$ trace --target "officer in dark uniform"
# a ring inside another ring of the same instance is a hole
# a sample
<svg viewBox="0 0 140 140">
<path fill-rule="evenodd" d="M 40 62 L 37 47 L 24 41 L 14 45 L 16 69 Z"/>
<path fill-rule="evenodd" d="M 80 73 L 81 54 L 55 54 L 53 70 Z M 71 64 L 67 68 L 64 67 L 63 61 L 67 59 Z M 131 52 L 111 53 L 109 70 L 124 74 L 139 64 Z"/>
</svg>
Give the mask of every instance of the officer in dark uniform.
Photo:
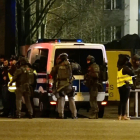
<svg viewBox="0 0 140 140">
<path fill-rule="evenodd" d="M 135 75 L 137 75 L 135 81 L 135 85 L 137 89 L 140 89 L 140 56 L 136 54 L 136 56 L 135 54 L 132 58 L 132 64 Z"/>
<path fill-rule="evenodd" d="M 20 57 L 20 68 L 16 70 L 12 81 L 10 84 L 11 86 L 13 82 L 16 82 L 17 89 L 16 90 L 16 102 L 17 114 L 17 118 L 20 118 L 21 116 L 22 100 L 22 96 L 24 97 L 26 106 L 28 110 L 30 120 L 31 118 L 32 120 L 33 111 L 30 100 L 31 94 L 31 86 L 34 81 L 34 76 L 33 69 L 32 69 L 28 66 L 28 62 L 26 58 L 22 57 L 21 59 Z"/>
<path fill-rule="evenodd" d="M 134 85 L 136 89 L 140 89 L 140 56 L 137 54 L 133 56 L 132 59 L 132 64 L 135 75 L 136 76 L 134 81 Z M 132 93 L 130 95 L 130 101 L 131 105 L 130 103 L 131 106 L 129 107 L 133 106 L 135 111 L 135 95 L 136 94 Z M 139 100 L 138 104 L 139 114 L 140 116 L 140 92 L 138 95 L 138 100 Z"/>
<path fill-rule="evenodd" d="M 80 68 L 79 64 L 74 63 L 70 64 L 70 62 L 68 60 L 68 54 L 64 53 L 63 53 L 61 54 L 60 54 L 56 61 L 57 61 L 57 65 L 56 66 L 52 68 L 51 74 L 53 78 L 55 87 L 52 89 L 55 89 L 55 93 L 57 98 L 58 98 L 58 110 L 59 116 L 60 118 L 64 118 L 64 113 L 65 99 L 65 95 L 67 95 L 69 99 L 69 103 L 70 109 L 72 113 L 72 117 L 73 119 L 77 118 L 77 112 L 74 99 L 75 92 L 72 86 L 73 77 L 72 72 L 72 71 Z"/>
<path fill-rule="evenodd" d="M 85 85 L 89 88 L 90 98 L 90 105 L 91 107 L 90 114 L 89 118 L 92 119 L 97 119 L 98 117 L 98 111 L 99 111 L 97 103 L 97 97 L 99 85 L 99 77 L 100 69 L 98 65 L 96 64 L 95 59 L 93 56 L 89 55 L 87 58 L 88 70 L 85 76 Z"/>
</svg>

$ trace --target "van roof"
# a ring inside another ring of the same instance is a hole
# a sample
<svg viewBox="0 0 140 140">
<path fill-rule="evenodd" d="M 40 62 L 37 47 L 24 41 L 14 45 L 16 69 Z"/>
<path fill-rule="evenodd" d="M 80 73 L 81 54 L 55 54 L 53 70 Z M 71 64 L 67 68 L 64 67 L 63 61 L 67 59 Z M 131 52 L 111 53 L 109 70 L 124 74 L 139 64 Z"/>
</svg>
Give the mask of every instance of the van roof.
<svg viewBox="0 0 140 140">
<path fill-rule="evenodd" d="M 104 48 L 105 48 L 103 44 L 99 44 L 85 43 L 35 43 L 37 44 L 32 44 L 29 48 L 28 50 L 30 50 L 30 49 L 35 47 L 36 48 L 48 48 L 47 45 L 48 45 L 54 48 L 59 48 L 60 46 L 64 46 L 62 47 L 67 46 L 65 47 L 70 46 L 72 46 L 69 48 L 73 47 L 71 48 L 76 48 L 76 46 L 79 46 L 83 48 L 87 48 L 87 46 L 90 48 L 94 47 L 101 48 L 99 47 Z"/>
</svg>

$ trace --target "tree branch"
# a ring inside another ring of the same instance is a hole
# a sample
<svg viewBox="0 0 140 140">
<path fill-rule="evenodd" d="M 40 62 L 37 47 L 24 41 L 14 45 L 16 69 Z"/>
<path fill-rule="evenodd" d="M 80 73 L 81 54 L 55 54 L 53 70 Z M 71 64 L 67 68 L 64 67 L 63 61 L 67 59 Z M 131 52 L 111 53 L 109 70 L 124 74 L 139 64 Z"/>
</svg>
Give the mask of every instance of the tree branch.
<svg viewBox="0 0 140 140">
<path fill-rule="evenodd" d="M 35 12 L 29 15 L 32 16 L 37 13 Z"/>
<path fill-rule="evenodd" d="M 45 15 L 47 14 L 48 11 L 52 5 L 56 0 L 49 0 L 45 7 L 42 11 L 36 22 L 35 23 L 32 28 L 30 30 L 27 36 L 26 36 L 26 41 L 29 38 L 30 34 L 33 32 L 34 29 L 36 28 L 36 29 L 38 29 L 44 18 L 45 18 L 45 16 L 43 16 L 44 14 L 45 13 Z M 47 7 L 50 5 L 51 5 L 47 10 Z M 33 34 L 35 34 L 33 33 Z M 52 3 L 51 3 L 52 2 Z M 46 12 L 45 12 L 46 11 Z"/>
<path fill-rule="evenodd" d="M 38 25 L 37 26 L 35 31 L 31 34 L 31 38 L 32 38 L 40 26 L 46 16 L 46 15 L 51 7 L 54 3 L 56 0 L 53 0 L 51 4 L 50 2 L 50 4 L 44 15 L 41 19 Z"/>
<path fill-rule="evenodd" d="M 77 15 L 68 20 L 65 21 L 58 30 L 57 33 L 51 38 L 55 38 L 59 33 L 62 29 L 62 28 L 68 21 L 73 19 L 77 17 L 79 14 L 77 14 Z"/>
<path fill-rule="evenodd" d="M 36 2 L 36 0 L 34 0 L 26 9 L 24 12 L 26 13 L 30 7 L 30 6 Z"/>
</svg>

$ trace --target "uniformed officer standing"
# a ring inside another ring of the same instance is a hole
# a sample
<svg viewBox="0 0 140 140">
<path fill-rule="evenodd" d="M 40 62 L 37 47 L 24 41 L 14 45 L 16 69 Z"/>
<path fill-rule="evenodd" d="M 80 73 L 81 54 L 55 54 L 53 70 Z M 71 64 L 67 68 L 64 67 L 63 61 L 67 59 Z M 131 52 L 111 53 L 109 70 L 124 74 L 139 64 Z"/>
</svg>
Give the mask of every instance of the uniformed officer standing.
<svg viewBox="0 0 140 140">
<path fill-rule="evenodd" d="M 10 84 L 11 86 L 13 82 L 16 82 L 17 89 L 16 90 L 16 102 L 17 114 L 17 118 L 20 118 L 21 116 L 22 100 L 22 96 L 24 97 L 26 106 L 28 110 L 30 120 L 32 118 L 33 112 L 33 111 L 30 100 L 31 94 L 31 86 L 34 81 L 34 76 L 33 69 L 32 69 L 27 65 L 28 63 L 26 58 L 22 57 L 21 59 L 20 57 L 20 68 L 16 70 L 12 81 Z"/>
<path fill-rule="evenodd" d="M 62 55 L 61 53 L 57 59 L 57 64 L 56 66 L 52 68 L 51 74 L 53 78 L 55 87 L 55 94 L 59 93 L 58 94 L 57 99 L 58 97 L 58 110 L 59 116 L 60 118 L 64 118 L 64 113 L 65 99 L 65 95 L 67 95 L 69 99 L 69 103 L 70 109 L 72 113 L 72 117 L 73 119 L 77 118 L 77 112 L 74 99 L 75 92 L 72 86 L 73 77 L 72 72 L 72 70 L 78 70 L 80 66 L 78 65 L 80 64 L 74 64 L 74 63 L 70 65 L 70 62 L 68 60 L 68 54 L 64 53 L 62 53 Z"/>
<path fill-rule="evenodd" d="M 98 80 L 99 82 L 99 77 L 100 69 L 98 65 L 96 64 L 95 59 L 93 56 L 89 55 L 87 58 L 88 70 L 85 76 L 85 85 L 89 88 L 90 100 L 90 105 L 91 107 L 89 119 L 97 119 L 98 117 L 98 111 L 99 111 L 97 103 L 97 97 L 99 84 Z"/>
<path fill-rule="evenodd" d="M 136 55 L 133 56 L 132 61 L 132 65 L 134 70 L 135 76 L 136 74 L 135 85 L 138 90 L 139 88 L 140 90 L 140 56 L 136 54 Z"/>
</svg>

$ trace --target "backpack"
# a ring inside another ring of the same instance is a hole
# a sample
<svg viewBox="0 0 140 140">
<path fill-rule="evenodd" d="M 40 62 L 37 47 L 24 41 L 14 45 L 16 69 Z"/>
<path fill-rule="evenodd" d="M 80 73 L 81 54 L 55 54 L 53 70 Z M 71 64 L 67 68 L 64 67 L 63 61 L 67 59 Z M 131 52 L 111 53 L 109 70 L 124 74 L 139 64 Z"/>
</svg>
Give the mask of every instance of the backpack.
<svg viewBox="0 0 140 140">
<path fill-rule="evenodd" d="M 28 67 L 21 67 L 21 68 L 23 72 L 21 80 L 22 85 L 23 84 L 28 83 L 30 85 L 34 85 L 35 81 L 35 76 L 33 70 L 34 69 L 32 69 Z"/>
<path fill-rule="evenodd" d="M 70 81 L 72 77 L 72 69 L 70 64 L 68 63 L 70 62 L 65 61 L 58 66 L 58 71 L 57 78 L 59 81 L 64 80 Z"/>
</svg>

